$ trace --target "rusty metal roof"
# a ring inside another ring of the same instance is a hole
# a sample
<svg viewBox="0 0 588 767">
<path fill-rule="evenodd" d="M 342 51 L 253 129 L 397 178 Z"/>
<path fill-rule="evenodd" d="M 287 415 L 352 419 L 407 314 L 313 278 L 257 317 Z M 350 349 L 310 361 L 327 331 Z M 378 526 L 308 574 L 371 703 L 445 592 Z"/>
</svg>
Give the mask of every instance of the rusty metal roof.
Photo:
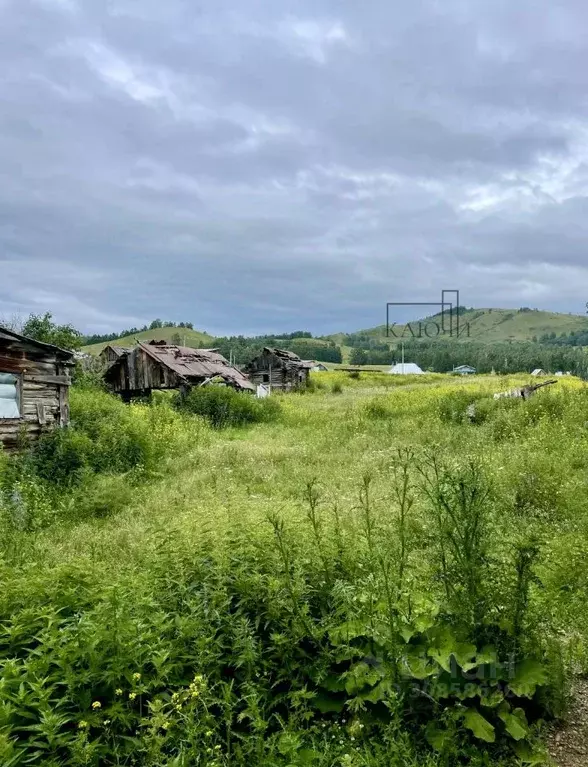
<svg viewBox="0 0 588 767">
<path fill-rule="evenodd" d="M 158 342 L 145 343 L 139 342 L 138 346 L 155 359 L 189 382 L 193 379 L 199 380 L 213 378 L 218 376 L 240 389 L 255 391 L 255 387 L 244 374 L 234 367 L 221 355 L 215 351 L 208 349 L 197 349 Z"/>
</svg>

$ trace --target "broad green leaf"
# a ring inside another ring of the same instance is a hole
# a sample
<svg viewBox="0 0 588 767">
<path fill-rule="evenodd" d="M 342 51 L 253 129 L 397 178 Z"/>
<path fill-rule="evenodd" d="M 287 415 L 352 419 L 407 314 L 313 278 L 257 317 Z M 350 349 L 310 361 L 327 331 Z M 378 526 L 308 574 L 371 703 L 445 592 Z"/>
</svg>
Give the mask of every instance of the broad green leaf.
<svg viewBox="0 0 588 767">
<path fill-rule="evenodd" d="M 533 767 L 537 765 L 543 765 L 548 763 L 548 759 L 547 755 L 536 750 L 523 740 L 514 744 L 514 752 L 524 765 L 529 765 Z"/>
<path fill-rule="evenodd" d="M 408 655 L 404 658 L 405 674 L 416 679 L 422 680 L 428 677 L 435 675 L 437 671 L 434 665 L 429 662 L 423 655 L 413 654 L 415 655 Z"/>
<path fill-rule="evenodd" d="M 476 649 L 475 645 L 463 642 L 456 645 L 453 651 L 453 654 L 459 666 L 466 672 L 474 668 L 478 665 L 474 657 L 476 653 Z"/>
<path fill-rule="evenodd" d="M 504 711 L 498 711 L 499 718 L 504 722 L 507 731 L 515 741 L 519 741 L 525 738 L 528 734 L 528 726 L 525 714 L 521 708 L 517 708 L 511 713 Z"/>
<path fill-rule="evenodd" d="M 414 618 L 414 625 L 417 631 L 422 633 L 433 627 L 435 623 L 435 616 L 430 614 L 423 614 Z"/>
<path fill-rule="evenodd" d="M 457 641 L 453 634 L 447 628 L 436 633 L 436 640 L 433 645 L 429 648 L 428 653 L 447 673 L 451 672 L 451 656 L 453 655 L 458 665 L 466 672 L 477 666 L 475 659 L 476 648 L 473 644 Z"/>
<path fill-rule="evenodd" d="M 494 728 L 476 709 L 469 709 L 465 712 L 464 719 L 464 726 L 471 731 L 475 737 L 486 742 L 491 743 L 495 742 L 495 733 Z"/>
<path fill-rule="evenodd" d="M 500 705 L 504 701 L 504 697 L 503 693 L 499 690 L 494 690 L 492 691 L 482 693 L 480 701 L 482 706 L 489 708 L 494 708 Z"/>
<path fill-rule="evenodd" d="M 541 663 L 535 660 L 525 660 L 519 666 L 516 671 L 514 679 L 509 681 L 509 688 L 518 696 L 532 697 L 536 689 L 536 687 L 545 683 L 547 679 L 547 674 L 546 670 Z"/>
<path fill-rule="evenodd" d="M 498 664 L 498 658 L 496 649 L 491 645 L 486 645 L 476 656 L 476 661 L 478 665 L 491 664 Z"/>
<path fill-rule="evenodd" d="M 345 676 L 345 689 L 347 693 L 351 695 L 359 692 L 365 687 L 375 685 L 381 678 L 381 672 L 365 663 L 355 664 Z"/>
<path fill-rule="evenodd" d="M 433 749 L 439 752 L 443 752 L 450 743 L 452 739 L 452 735 L 450 731 L 446 729 L 439 729 L 436 724 L 430 721 L 425 730 L 425 737 Z"/>
<path fill-rule="evenodd" d="M 440 647 L 433 647 L 428 650 L 428 655 L 440 665 L 442 669 L 449 673 L 451 672 L 451 657 L 453 649 L 453 646 L 450 642 Z"/>
<path fill-rule="evenodd" d="M 362 700 L 370 702 L 375 704 L 384 700 L 388 697 L 389 688 L 389 684 L 384 681 L 378 684 L 371 690 L 365 693 L 363 693 L 359 696 Z"/>
<path fill-rule="evenodd" d="M 400 633 L 405 642 L 408 643 L 410 640 L 415 634 L 415 630 L 410 627 L 406 626 L 400 629 Z"/>
</svg>

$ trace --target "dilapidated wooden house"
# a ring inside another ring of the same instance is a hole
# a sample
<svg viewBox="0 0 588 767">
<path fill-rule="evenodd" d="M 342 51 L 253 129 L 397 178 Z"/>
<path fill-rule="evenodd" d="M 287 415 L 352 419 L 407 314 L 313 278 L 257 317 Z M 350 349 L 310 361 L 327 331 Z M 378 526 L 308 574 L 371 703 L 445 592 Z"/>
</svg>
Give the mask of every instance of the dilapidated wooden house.
<svg viewBox="0 0 588 767">
<path fill-rule="evenodd" d="M 131 347 L 125 347 L 113 344 L 107 344 L 98 356 L 98 357 L 104 367 L 110 366 L 124 355 L 131 351 Z"/>
<path fill-rule="evenodd" d="M 314 367 L 315 362 L 302 359 L 292 352 L 275 348 L 265 347 L 260 355 L 254 358 L 249 364 L 245 366 L 244 371 L 253 383 L 269 385 L 273 389 L 288 391 L 305 385 L 308 379 L 310 371 Z"/>
<path fill-rule="evenodd" d="M 69 401 L 70 371 L 74 364 L 74 356 L 72 352 L 22 336 L 11 330 L 0 327 L 0 445 L 9 450 L 16 448 L 21 440 L 36 439 L 45 431 L 57 426 L 65 426 L 69 420 Z"/>
<path fill-rule="evenodd" d="M 193 387 L 217 380 L 238 390 L 255 392 L 255 387 L 243 374 L 215 350 L 177 346 L 164 341 L 153 341 L 146 343 L 140 342 L 129 351 L 121 355 L 105 372 L 104 379 L 113 392 L 128 400 L 134 397 L 149 396 L 153 390 L 172 389 L 188 390 Z"/>
</svg>

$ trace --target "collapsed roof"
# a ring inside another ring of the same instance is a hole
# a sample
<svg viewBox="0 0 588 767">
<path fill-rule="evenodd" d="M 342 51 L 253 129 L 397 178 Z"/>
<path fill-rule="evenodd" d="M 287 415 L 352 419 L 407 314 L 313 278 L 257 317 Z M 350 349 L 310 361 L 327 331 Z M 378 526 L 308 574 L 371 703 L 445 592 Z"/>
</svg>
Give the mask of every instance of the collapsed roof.
<svg viewBox="0 0 588 767">
<path fill-rule="evenodd" d="M 187 383 L 194 383 L 213 378 L 220 377 L 227 383 L 239 389 L 255 391 L 254 385 L 238 369 L 233 366 L 220 354 L 216 350 L 206 349 L 197 349 L 170 344 L 164 341 L 152 341 L 148 343 L 139 342 L 137 346 L 153 358 L 170 369 Z"/>
</svg>

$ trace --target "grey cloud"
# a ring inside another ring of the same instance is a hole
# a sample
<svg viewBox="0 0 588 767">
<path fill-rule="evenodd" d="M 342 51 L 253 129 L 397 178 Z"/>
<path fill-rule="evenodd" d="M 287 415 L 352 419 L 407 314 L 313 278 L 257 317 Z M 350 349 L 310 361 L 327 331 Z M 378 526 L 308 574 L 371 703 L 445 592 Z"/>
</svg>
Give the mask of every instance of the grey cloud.
<svg viewBox="0 0 588 767">
<path fill-rule="evenodd" d="M 348 0 L 285 0 L 281 3 L 173 0 L 163 5 L 152 0 L 16 0 L 0 3 L 0 315 L 47 309 L 89 331 L 111 329 L 161 316 L 190 321 L 211 332 L 258 332 L 305 327 L 322 333 L 381 324 L 386 300 L 435 299 L 441 287 L 459 286 L 467 304 L 514 304 L 533 295 L 545 306 L 582 311 L 588 290 L 587 234 L 588 144 L 585 132 L 588 12 L 579 0 L 553 4 L 528 0 L 393 4 L 380 0 L 367 6 Z"/>
</svg>

